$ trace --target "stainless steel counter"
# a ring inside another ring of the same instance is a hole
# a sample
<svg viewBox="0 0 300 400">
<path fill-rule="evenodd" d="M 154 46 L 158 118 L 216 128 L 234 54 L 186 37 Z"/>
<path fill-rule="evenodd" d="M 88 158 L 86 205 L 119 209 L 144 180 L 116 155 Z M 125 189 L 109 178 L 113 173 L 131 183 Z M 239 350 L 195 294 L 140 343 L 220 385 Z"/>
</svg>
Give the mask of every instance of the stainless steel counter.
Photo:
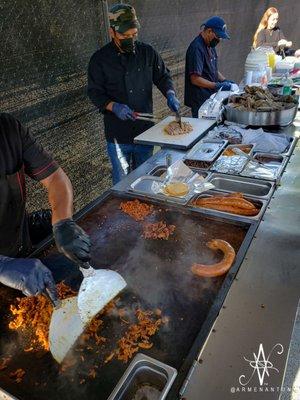
<svg viewBox="0 0 300 400">
<path fill-rule="evenodd" d="M 223 307 L 205 344 L 181 391 L 182 397 L 187 400 L 236 399 L 278 399 L 281 392 L 289 392 L 293 382 L 288 385 L 284 379 L 286 365 L 300 293 L 300 158 L 300 144 L 295 149 L 282 179 L 281 186 L 277 188 L 243 262 L 226 298 Z M 285 131 L 292 135 L 299 136 L 299 115 L 294 125 Z M 300 354 L 295 360 L 299 367 Z M 300 399 L 300 390 L 294 399 Z"/>
</svg>

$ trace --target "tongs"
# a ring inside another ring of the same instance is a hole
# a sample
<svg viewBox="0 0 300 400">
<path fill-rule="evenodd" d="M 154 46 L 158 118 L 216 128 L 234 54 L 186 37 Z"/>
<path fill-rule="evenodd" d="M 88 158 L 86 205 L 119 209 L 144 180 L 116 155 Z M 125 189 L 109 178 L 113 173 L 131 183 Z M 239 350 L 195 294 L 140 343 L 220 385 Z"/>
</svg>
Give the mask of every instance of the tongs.
<svg viewBox="0 0 300 400">
<path fill-rule="evenodd" d="M 160 121 L 158 120 L 160 119 L 156 116 L 150 113 L 146 113 L 134 112 L 134 115 L 135 119 L 140 120 L 156 122 Z"/>
<path fill-rule="evenodd" d="M 246 153 L 241 150 L 241 149 L 235 147 L 231 150 L 238 155 L 246 157 L 248 160 L 260 165 L 267 169 L 271 169 L 273 172 L 273 168 L 268 166 L 262 162 L 258 160 Z"/>
</svg>

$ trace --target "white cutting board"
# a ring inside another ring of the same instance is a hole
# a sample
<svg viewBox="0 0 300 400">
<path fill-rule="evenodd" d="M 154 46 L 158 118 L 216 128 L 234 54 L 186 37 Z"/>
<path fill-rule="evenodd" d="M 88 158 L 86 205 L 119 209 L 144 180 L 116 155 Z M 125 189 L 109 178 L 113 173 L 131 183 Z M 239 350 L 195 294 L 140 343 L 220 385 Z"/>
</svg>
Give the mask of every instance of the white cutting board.
<svg viewBox="0 0 300 400">
<path fill-rule="evenodd" d="M 139 144 L 143 144 L 158 145 L 164 147 L 176 148 L 181 149 L 187 149 L 193 146 L 198 140 L 202 138 L 211 127 L 216 124 L 216 120 L 210 120 L 186 117 L 182 117 L 182 121 L 190 123 L 193 127 L 193 131 L 188 134 L 181 135 L 175 136 L 169 135 L 164 132 L 164 129 L 167 124 L 176 119 L 172 116 L 169 116 L 164 119 L 158 123 L 135 138 L 134 142 Z"/>
</svg>

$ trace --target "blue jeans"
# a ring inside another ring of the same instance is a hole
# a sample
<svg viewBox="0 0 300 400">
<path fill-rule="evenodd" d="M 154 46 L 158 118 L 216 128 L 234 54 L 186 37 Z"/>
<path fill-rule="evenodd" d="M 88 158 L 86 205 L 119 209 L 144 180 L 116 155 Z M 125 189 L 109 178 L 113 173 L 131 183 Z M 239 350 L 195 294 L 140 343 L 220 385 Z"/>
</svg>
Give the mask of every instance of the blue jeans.
<svg viewBox="0 0 300 400">
<path fill-rule="evenodd" d="M 148 145 L 128 144 L 122 144 L 115 142 L 107 142 L 107 150 L 112 166 L 112 174 L 113 186 L 117 183 L 128 174 L 133 170 L 145 162 L 149 158 L 153 155 L 153 146 Z"/>
</svg>

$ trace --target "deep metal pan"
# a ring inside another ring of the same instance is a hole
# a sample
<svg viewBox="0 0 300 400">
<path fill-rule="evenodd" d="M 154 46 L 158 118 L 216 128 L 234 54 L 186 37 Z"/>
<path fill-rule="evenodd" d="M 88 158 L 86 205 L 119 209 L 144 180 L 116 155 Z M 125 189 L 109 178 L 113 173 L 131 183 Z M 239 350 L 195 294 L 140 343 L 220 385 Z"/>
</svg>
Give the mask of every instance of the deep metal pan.
<svg viewBox="0 0 300 400">
<path fill-rule="evenodd" d="M 263 112 L 253 111 L 242 111 L 232 107 L 226 104 L 224 108 L 225 109 L 224 114 L 226 120 L 248 126 L 257 126 L 261 127 L 268 126 L 277 126 L 284 127 L 288 126 L 292 123 L 295 118 L 297 111 L 297 105 L 289 109 L 278 111 Z"/>
</svg>

